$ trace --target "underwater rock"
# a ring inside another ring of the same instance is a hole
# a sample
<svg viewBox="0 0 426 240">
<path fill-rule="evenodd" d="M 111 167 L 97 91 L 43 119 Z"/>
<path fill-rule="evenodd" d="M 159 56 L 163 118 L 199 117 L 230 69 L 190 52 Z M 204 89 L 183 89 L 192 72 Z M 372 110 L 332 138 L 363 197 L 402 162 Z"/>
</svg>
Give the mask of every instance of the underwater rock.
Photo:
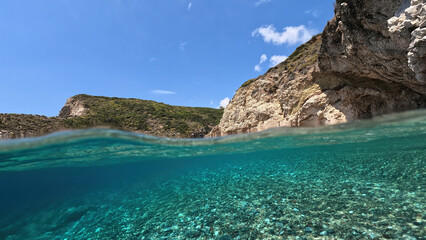
<svg viewBox="0 0 426 240">
<path fill-rule="evenodd" d="M 225 235 L 221 236 L 218 238 L 216 239 L 221 240 L 230 240 L 233 238 L 229 235 Z"/>
</svg>

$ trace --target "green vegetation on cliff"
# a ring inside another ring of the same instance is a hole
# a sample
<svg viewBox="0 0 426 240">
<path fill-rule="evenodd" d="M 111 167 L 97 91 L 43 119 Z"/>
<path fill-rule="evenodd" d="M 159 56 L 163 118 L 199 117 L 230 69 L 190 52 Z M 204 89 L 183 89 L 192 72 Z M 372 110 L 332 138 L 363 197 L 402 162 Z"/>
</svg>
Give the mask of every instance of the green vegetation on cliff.
<svg viewBox="0 0 426 240">
<path fill-rule="evenodd" d="M 56 131 L 62 129 L 61 121 L 56 117 L 49 117 L 37 115 L 21 114 L 4 114 L 0 113 L 0 139 L 2 139 L 2 135 L 7 133 L 8 137 L 6 138 L 15 138 L 35 136 L 39 136 L 48 133 Z"/>
<path fill-rule="evenodd" d="M 274 67 L 268 70 L 268 72 L 272 70 L 277 70 L 281 72 L 288 71 L 286 72 L 293 73 L 302 70 L 308 66 L 312 65 L 318 60 L 318 56 L 322 41 L 321 34 L 317 34 L 319 35 L 314 36 L 307 42 L 298 47 L 286 60 Z M 256 79 L 251 79 L 242 84 L 240 88 L 243 88 L 248 86 L 259 78 L 254 78 Z"/>
<path fill-rule="evenodd" d="M 292 72 L 304 69 L 307 66 L 314 64 L 318 60 L 318 56 L 322 41 L 321 34 L 315 36 L 310 40 L 304 44 L 300 46 L 281 64 L 277 66 L 279 70 L 286 70 Z"/>
<path fill-rule="evenodd" d="M 197 107 L 193 107 L 173 106 L 148 100 L 93 96 L 81 94 L 75 96 L 70 99 L 71 102 L 77 102 L 85 109 L 84 114 L 77 116 L 72 116 L 69 114 L 73 106 L 68 105 L 68 102 L 61 111 L 59 117 L 48 117 L 35 115 L 17 114 L 0 114 L 0 140 L 1 138 L 1 133 L 8 134 L 10 138 L 37 136 L 60 130 L 71 129 L 78 129 L 96 127 L 108 127 L 132 131 L 159 136 L 186 138 L 202 137 L 208 133 L 213 127 L 219 123 L 223 113 L 223 109 L 217 109 Z"/>
<path fill-rule="evenodd" d="M 217 109 L 197 107 L 193 107 L 173 106 L 153 101 L 137 99 L 130 99 L 110 97 L 91 96 L 82 94 L 73 97 L 73 101 L 78 102 L 88 111 L 82 116 L 74 117 L 67 116 L 62 109 L 60 117 L 66 117 L 63 121 L 66 128 L 85 128 L 95 126 L 107 126 L 122 129 L 147 133 L 159 136 L 182 137 L 201 137 L 208 133 L 213 127 L 219 123 L 223 113 L 223 109 Z"/>
</svg>

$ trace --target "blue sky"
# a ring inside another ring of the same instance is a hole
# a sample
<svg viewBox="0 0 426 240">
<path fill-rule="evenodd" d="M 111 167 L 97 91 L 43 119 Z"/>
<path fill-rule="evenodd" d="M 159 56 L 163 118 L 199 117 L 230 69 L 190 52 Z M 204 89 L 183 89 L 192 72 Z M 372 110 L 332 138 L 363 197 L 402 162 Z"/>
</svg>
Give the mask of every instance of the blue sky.
<svg viewBox="0 0 426 240">
<path fill-rule="evenodd" d="M 4 0 L 0 6 L 0 113 L 30 113 L 51 116 L 57 115 L 67 98 L 80 93 L 95 95 L 148 99 L 175 105 L 213 107 L 218 107 L 221 100 L 232 97 L 239 86 L 247 80 L 262 74 L 271 66 L 284 59 L 298 46 L 314 34 L 321 32 L 333 15 L 333 0 L 143 0 Z"/>
</svg>

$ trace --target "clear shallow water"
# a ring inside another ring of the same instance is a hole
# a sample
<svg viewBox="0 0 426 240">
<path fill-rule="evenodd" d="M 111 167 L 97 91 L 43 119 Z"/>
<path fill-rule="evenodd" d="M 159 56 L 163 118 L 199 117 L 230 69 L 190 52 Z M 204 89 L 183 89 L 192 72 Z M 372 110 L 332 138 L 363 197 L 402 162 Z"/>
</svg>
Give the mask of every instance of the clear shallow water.
<svg viewBox="0 0 426 240">
<path fill-rule="evenodd" d="M 0 142 L 0 239 L 234 239 L 426 239 L 425 225 L 426 217 L 426 111 L 415 111 L 356 123 L 316 129 L 277 129 L 255 134 L 203 140 L 179 140 L 163 139 L 106 129 L 98 129 L 59 133 L 40 138 Z"/>
</svg>

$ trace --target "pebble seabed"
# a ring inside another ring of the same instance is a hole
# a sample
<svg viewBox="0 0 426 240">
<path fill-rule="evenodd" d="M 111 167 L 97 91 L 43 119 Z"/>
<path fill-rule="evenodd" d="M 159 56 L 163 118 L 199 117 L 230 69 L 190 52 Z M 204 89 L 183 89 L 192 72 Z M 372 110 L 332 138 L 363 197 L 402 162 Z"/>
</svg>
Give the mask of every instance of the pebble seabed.
<svg viewBox="0 0 426 240">
<path fill-rule="evenodd" d="M 340 152 L 322 150 L 289 154 L 284 158 L 277 157 L 278 153 L 258 153 L 249 157 L 227 157 L 233 159 L 222 165 L 214 168 L 201 168 L 192 170 L 177 176 L 148 183 L 133 183 L 126 187 L 103 190 L 77 200 L 73 200 L 45 208 L 7 226 L 0 229 L 0 233 L 7 234 L 6 240 L 17 239 L 221 239 L 425 239 L 425 157 L 408 151 L 390 151 L 386 154 L 381 154 L 366 150 L 355 151 L 349 155 L 345 155 Z"/>
</svg>

